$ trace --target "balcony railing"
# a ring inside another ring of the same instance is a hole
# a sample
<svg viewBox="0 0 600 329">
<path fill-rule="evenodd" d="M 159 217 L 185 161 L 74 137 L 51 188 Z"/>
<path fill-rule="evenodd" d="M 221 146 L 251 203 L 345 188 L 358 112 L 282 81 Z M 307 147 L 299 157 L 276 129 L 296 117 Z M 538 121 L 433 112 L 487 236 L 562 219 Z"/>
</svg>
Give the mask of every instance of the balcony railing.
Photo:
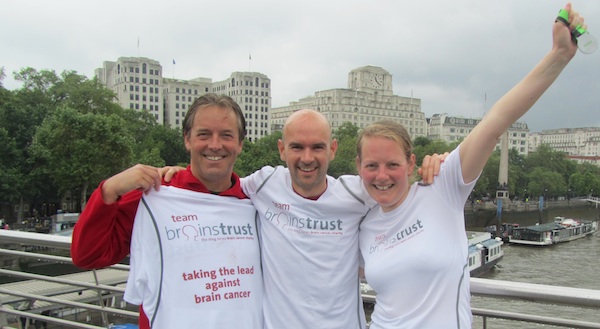
<svg viewBox="0 0 600 329">
<path fill-rule="evenodd" d="M 116 328 L 115 323 L 137 323 L 138 309 L 122 301 L 129 266 L 120 264 L 104 269 L 59 276 L 52 276 L 28 273 L 15 269 L 6 269 L 10 259 L 28 259 L 36 263 L 49 262 L 72 264 L 71 258 L 24 250 L 26 245 L 64 251 L 70 248 L 70 237 L 5 230 L 0 230 L 0 260 L 4 260 L 5 267 L 0 270 L 0 276 L 18 277 L 20 281 L 0 285 L 0 329 L 20 327 L 20 319 L 30 319 L 29 322 L 37 321 L 49 323 L 51 328 L 86 328 Z M 495 280 L 471 278 L 471 295 L 510 300 L 523 300 L 546 305 L 565 305 L 588 309 L 597 314 L 600 309 L 600 291 L 595 290 Z M 572 328 L 600 328 L 600 322 L 592 322 L 569 319 L 480 308 L 472 308 L 476 326 L 486 329 L 489 322 L 499 319 Z M 363 300 L 367 303 L 374 303 L 375 295 L 364 293 Z"/>
</svg>

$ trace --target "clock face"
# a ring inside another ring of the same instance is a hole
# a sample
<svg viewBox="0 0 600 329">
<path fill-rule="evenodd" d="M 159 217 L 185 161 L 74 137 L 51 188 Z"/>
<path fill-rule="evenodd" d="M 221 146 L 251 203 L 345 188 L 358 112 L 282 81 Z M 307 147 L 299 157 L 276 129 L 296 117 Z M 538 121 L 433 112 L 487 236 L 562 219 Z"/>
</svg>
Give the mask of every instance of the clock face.
<svg viewBox="0 0 600 329">
<path fill-rule="evenodd" d="M 371 73 L 369 79 L 369 86 L 372 88 L 382 88 L 383 86 L 383 74 Z"/>
</svg>

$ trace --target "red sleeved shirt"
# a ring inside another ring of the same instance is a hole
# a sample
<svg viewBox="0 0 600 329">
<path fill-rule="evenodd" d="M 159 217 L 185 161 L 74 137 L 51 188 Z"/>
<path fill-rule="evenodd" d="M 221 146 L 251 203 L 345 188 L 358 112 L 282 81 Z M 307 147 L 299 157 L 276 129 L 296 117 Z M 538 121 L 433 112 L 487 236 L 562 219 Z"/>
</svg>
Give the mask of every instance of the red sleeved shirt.
<svg viewBox="0 0 600 329">
<path fill-rule="evenodd" d="M 116 202 L 109 205 L 105 204 L 102 198 L 102 182 L 92 194 L 85 208 L 82 212 L 73 230 L 71 249 L 71 256 L 76 266 L 87 269 L 101 268 L 116 264 L 124 259 L 129 253 L 134 220 L 142 192 L 135 190 L 124 195 Z M 211 193 L 192 173 L 189 165 L 185 171 L 178 172 L 169 183 L 163 181 L 162 185 L 172 186 L 202 193 Z M 220 195 L 245 199 L 248 197 L 242 192 L 239 178 L 234 172 L 231 177 L 232 187 L 218 194 Z M 146 329 L 150 327 L 141 305 L 140 310 L 140 329 Z"/>
</svg>

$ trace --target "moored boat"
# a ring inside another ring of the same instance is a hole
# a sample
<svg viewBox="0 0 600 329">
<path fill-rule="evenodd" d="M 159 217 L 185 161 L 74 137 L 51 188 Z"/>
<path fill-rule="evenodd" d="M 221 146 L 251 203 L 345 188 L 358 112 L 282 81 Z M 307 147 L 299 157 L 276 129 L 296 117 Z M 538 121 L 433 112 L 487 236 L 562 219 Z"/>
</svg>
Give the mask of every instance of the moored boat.
<svg viewBox="0 0 600 329">
<path fill-rule="evenodd" d="M 502 247 L 504 243 L 501 237 L 493 238 L 489 232 L 476 232 L 468 231 L 467 233 L 469 244 L 469 270 L 472 277 L 480 276 L 487 272 L 503 258 L 504 254 Z"/>
<path fill-rule="evenodd" d="M 519 227 L 519 224 L 515 223 L 503 223 L 499 225 L 500 230 L 498 233 L 497 230 L 498 229 L 497 225 L 491 225 L 486 227 L 486 231 L 490 233 L 492 238 L 500 237 L 505 243 L 509 242 L 515 228 Z"/>
<path fill-rule="evenodd" d="M 515 244 L 543 246 L 575 240 L 595 233 L 598 227 L 598 223 L 594 221 L 577 220 L 563 217 L 555 217 L 552 223 L 539 224 L 528 226 L 514 228 L 510 242 Z"/>
</svg>

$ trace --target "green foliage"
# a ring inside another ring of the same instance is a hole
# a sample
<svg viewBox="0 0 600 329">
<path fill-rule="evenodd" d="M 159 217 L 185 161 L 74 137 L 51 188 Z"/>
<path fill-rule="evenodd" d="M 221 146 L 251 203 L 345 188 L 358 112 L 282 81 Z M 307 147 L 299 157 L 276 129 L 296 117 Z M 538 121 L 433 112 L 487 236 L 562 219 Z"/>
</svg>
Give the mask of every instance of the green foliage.
<svg viewBox="0 0 600 329">
<path fill-rule="evenodd" d="M 282 136 L 281 132 L 275 132 L 254 142 L 245 141 L 242 151 L 234 167 L 234 171 L 241 177 L 244 177 L 267 165 L 271 166 L 284 165 L 284 163 L 280 158 L 277 142 Z"/>
<path fill-rule="evenodd" d="M 0 159 L 0 193 L 1 197 L 0 202 L 16 202 L 20 196 L 19 189 L 22 188 L 22 174 L 18 169 L 19 160 L 21 153 L 17 148 L 14 138 L 10 137 L 6 129 L 0 127 L 0 153 L 2 156 Z"/>
<path fill-rule="evenodd" d="M 12 193 L 1 193 L 0 202 L 21 198 L 56 201 L 56 196 L 69 192 L 80 192 L 82 201 L 86 199 L 88 185 L 94 187 L 102 180 L 136 163 L 144 163 L 159 166 L 190 161 L 184 146 L 181 132 L 157 124 L 153 116 L 148 113 L 123 109 L 114 102 L 115 94 L 103 86 L 95 79 L 89 80 L 84 76 L 72 71 L 65 71 L 59 77 L 54 71 L 26 68 L 15 74 L 15 79 L 23 83 L 23 88 L 12 92 L 0 87 L 0 129 L 6 132 L 0 138 L 9 137 L 11 142 L 5 141 L 4 145 L 10 148 L 10 166 L 0 165 L 0 173 L 6 186 L 12 187 Z"/>
<path fill-rule="evenodd" d="M 595 191 L 596 196 L 600 190 L 600 169 L 596 166 L 589 164 L 585 163 L 578 166 L 576 172 L 569 179 L 569 188 L 571 191 L 570 196 L 577 195 L 586 195 L 592 193 L 592 191 Z"/>
<path fill-rule="evenodd" d="M 49 88 L 49 91 L 52 96 L 55 103 L 59 103 L 64 106 L 76 109 L 80 112 L 85 113 L 106 114 L 104 115 L 119 114 L 122 110 L 120 106 L 114 102 L 116 96 L 111 90 L 107 89 L 96 79 L 89 80 L 84 76 L 71 71 L 66 71 L 61 74 L 61 79 Z"/>
<path fill-rule="evenodd" d="M 158 145 L 158 155 L 164 164 L 165 165 L 175 165 L 183 163 L 189 163 L 190 159 L 190 156 L 185 147 L 183 135 L 181 128 L 174 129 L 161 125 L 157 125 L 150 131 L 149 138 L 145 139 L 147 143 L 150 139 L 154 143 Z M 140 163 L 152 164 L 142 161 L 137 161 Z"/>
<path fill-rule="evenodd" d="M 5 74 L 5 70 L 3 66 L 1 66 L 0 69 L 0 89 L 4 89 L 3 86 L 3 81 L 6 75 Z"/>
<path fill-rule="evenodd" d="M 97 184 L 100 180 L 121 170 L 130 163 L 132 139 L 128 131 L 126 121 L 116 115 L 105 115 L 89 113 L 82 113 L 72 108 L 64 107 L 56 110 L 53 114 L 49 116 L 37 130 L 31 149 L 32 157 L 46 166 L 48 175 L 53 179 L 60 193 L 65 193 L 72 190 L 78 190 L 90 183 Z"/>
<path fill-rule="evenodd" d="M 49 88 L 58 82 L 59 78 L 53 70 L 44 70 L 38 71 L 35 69 L 29 67 L 23 69 L 14 75 L 15 80 L 20 81 L 23 85 L 22 90 L 47 92 Z"/>
<path fill-rule="evenodd" d="M 576 164 L 572 161 L 566 158 L 564 152 L 552 150 L 548 145 L 542 144 L 534 152 L 530 152 L 524 163 L 526 168 L 544 168 L 550 171 L 558 173 L 562 176 L 562 180 L 566 182 L 575 171 Z"/>
<path fill-rule="evenodd" d="M 565 196 L 567 190 L 567 186 L 561 174 L 556 172 L 551 171 L 543 167 L 536 167 L 528 175 L 529 182 L 527 186 L 528 193 L 534 196 L 537 195 L 543 195 L 547 197 Z"/>
<path fill-rule="evenodd" d="M 498 180 L 499 172 L 500 157 L 500 153 L 497 151 L 492 154 L 488 160 L 473 190 L 473 194 L 478 197 L 495 195 L 495 191 L 497 190 L 499 184 Z"/>
<path fill-rule="evenodd" d="M 359 129 L 357 126 L 349 122 L 345 122 L 337 129 L 333 133 L 333 137 L 338 141 L 338 147 L 335 158 L 330 164 L 328 170 L 328 174 L 334 177 L 338 177 L 347 174 L 357 174 L 356 161 L 357 154 L 356 145 Z"/>
<path fill-rule="evenodd" d="M 415 154 L 417 166 L 421 165 L 424 157 L 427 155 L 438 154 L 442 154 L 446 152 L 450 152 L 456 147 L 449 144 L 442 140 L 430 140 L 424 137 L 417 137 L 413 142 L 413 153 Z"/>
</svg>

